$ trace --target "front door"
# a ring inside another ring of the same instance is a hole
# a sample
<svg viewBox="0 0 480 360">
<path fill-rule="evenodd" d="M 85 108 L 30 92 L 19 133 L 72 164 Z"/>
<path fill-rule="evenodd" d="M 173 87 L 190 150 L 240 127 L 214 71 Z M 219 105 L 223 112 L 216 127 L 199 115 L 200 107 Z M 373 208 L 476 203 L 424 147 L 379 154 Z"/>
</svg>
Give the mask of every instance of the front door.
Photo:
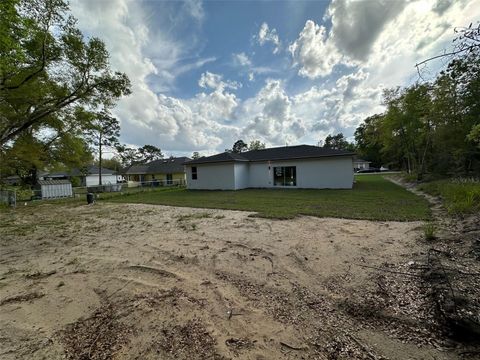
<svg viewBox="0 0 480 360">
<path fill-rule="evenodd" d="M 173 182 L 173 178 L 172 174 L 167 174 L 166 177 L 168 186 L 169 184 L 170 186 Z"/>
</svg>

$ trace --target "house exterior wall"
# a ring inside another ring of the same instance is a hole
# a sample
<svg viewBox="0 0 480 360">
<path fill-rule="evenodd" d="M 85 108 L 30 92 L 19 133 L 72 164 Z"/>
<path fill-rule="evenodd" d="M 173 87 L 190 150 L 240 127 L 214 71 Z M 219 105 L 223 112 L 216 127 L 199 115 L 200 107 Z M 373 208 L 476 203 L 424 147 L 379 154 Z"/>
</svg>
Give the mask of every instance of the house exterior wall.
<svg viewBox="0 0 480 360">
<path fill-rule="evenodd" d="M 186 179 L 188 189 L 197 189 L 220 190 L 235 190 L 234 162 L 230 162 L 228 163 L 204 164 L 196 165 L 197 169 L 197 179 L 193 180 L 191 175 L 192 171 L 192 166 L 188 165 L 186 167 Z"/>
<path fill-rule="evenodd" d="M 247 163 L 234 163 L 235 188 L 237 191 L 237 189 L 241 189 L 248 188 L 249 186 L 249 164 Z"/>
<path fill-rule="evenodd" d="M 191 166 L 187 165 L 187 187 L 190 189 L 220 189 L 225 190 L 249 188 L 275 188 L 279 187 L 292 188 L 312 188 L 351 189 L 353 185 L 354 174 L 353 169 L 353 159 L 349 156 L 329 157 L 329 158 L 281 161 L 263 162 L 208 164 L 197 164 L 197 180 L 191 180 Z M 287 167 L 290 166 L 296 166 L 296 186 L 274 186 L 273 177 L 274 167 Z"/>
<path fill-rule="evenodd" d="M 92 186 L 98 186 L 99 184 L 99 174 L 90 174 L 92 175 L 87 175 L 85 178 L 87 187 Z M 117 175 L 103 175 L 102 173 L 102 185 L 113 184 L 117 184 Z"/>
<path fill-rule="evenodd" d="M 167 174 L 165 173 L 158 173 L 154 174 L 150 174 L 144 175 L 145 177 L 145 181 L 159 180 L 166 181 L 167 179 Z M 183 172 L 179 173 L 172 173 L 172 180 L 176 181 L 181 180 L 185 180 L 185 173 Z"/>
<path fill-rule="evenodd" d="M 285 188 L 336 188 L 340 189 L 345 188 L 352 188 L 354 175 L 352 161 L 352 157 L 346 156 L 342 157 L 336 157 L 306 160 L 273 161 L 270 163 L 271 169 L 268 169 L 269 165 L 268 162 L 254 162 L 250 163 L 250 187 L 258 188 L 277 187 L 273 185 L 273 171 L 274 167 L 291 166 L 296 166 L 296 186 L 285 186 Z"/>
</svg>

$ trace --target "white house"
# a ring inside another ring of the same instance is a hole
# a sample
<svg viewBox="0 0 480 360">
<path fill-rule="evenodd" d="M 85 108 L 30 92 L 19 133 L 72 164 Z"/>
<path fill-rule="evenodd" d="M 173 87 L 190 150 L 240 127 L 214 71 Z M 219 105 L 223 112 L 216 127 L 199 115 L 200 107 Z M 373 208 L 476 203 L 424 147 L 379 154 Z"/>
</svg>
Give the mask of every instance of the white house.
<svg viewBox="0 0 480 360">
<path fill-rule="evenodd" d="M 299 145 L 248 151 L 243 153 L 236 153 L 226 152 L 185 162 L 187 183 L 187 189 L 226 190 L 234 190 L 248 188 L 315 188 L 348 189 L 352 188 L 354 176 L 353 169 L 353 158 L 355 154 L 351 152 L 340 150 L 327 149 L 315 146 Z"/>
<path fill-rule="evenodd" d="M 51 180 L 70 179 L 73 177 L 78 177 L 80 180 L 80 186 L 87 186 L 87 187 L 99 185 L 99 167 L 94 165 L 90 165 L 84 169 L 74 169 L 69 172 L 62 172 L 50 173 L 42 175 L 41 180 Z M 102 185 L 110 185 L 117 184 L 118 180 L 118 176 L 116 171 L 109 169 L 105 168 L 101 168 L 102 174 Z"/>
<path fill-rule="evenodd" d="M 359 170 L 368 170 L 371 162 L 361 159 L 354 159 L 353 163 L 354 169 L 354 170 L 358 171 Z"/>
</svg>

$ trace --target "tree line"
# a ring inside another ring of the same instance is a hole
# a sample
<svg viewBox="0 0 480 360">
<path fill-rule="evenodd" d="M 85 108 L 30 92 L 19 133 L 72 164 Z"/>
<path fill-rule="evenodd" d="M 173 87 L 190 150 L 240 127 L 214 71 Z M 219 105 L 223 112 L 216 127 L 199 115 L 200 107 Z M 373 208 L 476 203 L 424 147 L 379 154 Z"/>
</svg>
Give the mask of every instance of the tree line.
<svg viewBox="0 0 480 360">
<path fill-rule="evenodd" d="M 456 29 L 459 35 L 454 41 L 454 49 L 445 55 L 449 60 L 445 68 L 431 81 L 419 81 L 411 86 L 386 89 L 383 96 L 384 112 L 366 118 L 355 130 L 355 143 L 343 143 L 340 147 L 354 149 L 360 157 L 370 161 L 374 167 L 387 166 L 391 168 L 404 170 L 417 175 L 420 180 L 428 174 L 435 176 L 480 175 L 480 25 L 473 28 L 471 23 L 468 28 Z M 432 59 L 427 59 L 422 65 Z"/>
</svg>

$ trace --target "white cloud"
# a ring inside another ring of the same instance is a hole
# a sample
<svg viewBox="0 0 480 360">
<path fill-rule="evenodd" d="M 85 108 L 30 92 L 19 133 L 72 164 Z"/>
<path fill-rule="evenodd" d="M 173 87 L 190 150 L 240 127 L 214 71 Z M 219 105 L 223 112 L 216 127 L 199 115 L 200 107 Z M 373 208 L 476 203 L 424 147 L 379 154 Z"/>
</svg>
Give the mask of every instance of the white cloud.
<svg viewBox="0 0 480 360">
<path fill-rule="evenodd" d="M 234 81 L 227 81 L 229 80 L 224 81 L 222 75 L 212 73 L 207 71 L 207 72 L 201 74 L 201 76 L 198 82 L 199 86 L 203 88 L 209 88 L 217 90 L 218 89 L 222 91 L 227 88 L 236 89 L 243 87 L 241 83 Z"/>
<path fill-rule="evenodd" d="M 392 9 L 385 9 L 389 3 L 382 1 L 360 2 L 336 1 L 332 3 L 327 15 L 332 24 L 332 31 L 312 21 L 307 21 L 299 36 L 289 47 L 300 76 L 315 80 L 330 75 L 329 81 L 322 82 L 316 81 L 314 86 L 295 93 L 287 93 L 291 86 L 281 73 L 270 68 L 255 66 L 252 53 L 240 52 L 232 55 L 233 66 L 250 81 L 259 80 L 264 75 L 274 76 L 278 79 L 267 79 L 259 91 L 242 100 L 232 91 L 241 87 L 240 83 L 225 79 L 223 75 L 209 71 L 202 72 L 198 82 L 200 89 L 197 94 L 182 99 L 158 93 L 173 89 L 179 75 L 209 64 L 216 65 L 216 57 L 201 57 L 191 54 L 192 40 L 172 37 L 173 30 L 151 25 L 152 20 L 141 3 L 127 0 L 78 0 L 71 4 L 80 26 L 88 35 L 98 36 L 105 41 L 111 55 L 112 68 L 125 72 L 131 78 L 133 94 L 120 101 L 114 112 L 121 121 L 123 142 L 139 145 L 150 143 L 161 147 L 164 151 L 188 154 L 195 150 L 207 154 L 231 147 L 235 140 L 242 138 L 246 141 L 258 139 L 270 145 L 305 143 L 313 144 L 330 133 L 341 131 L 350 136 L 359 122 L 369 115 L 382 110 L 381 100 L 382 88 L 406 84 L 415 76 L 414 62 L 440 52 L 453 36 L 453 27 L 469 24 L 479 13 L 475 0 L 449 1 L 425 1 L 392 5 Z M 181 4 L 182 14 L 173 14 L 175 27 L 182 22 L 200 23 L 206 18 L 200 2 Z M 265 22 L 255 38 L 261 46 L 271 42 L 276 53 L 281 45 L 276 29 L 270 29 Z M 338 64 L 348 65 L 338 67 L 339 74 L 333 71 Z M 382 15 L 370 14 L 376 8 Z"/>
<path fill-rule="evenodd" d="M 240 68 L 241 73 L 245 74 L 250 82 L 255 81 L 255 75 L 266 75 L 271 74 L 278 73 L 278 71 L 272 68 L 267 67 L 263 66 L 255 66 L 251 60 L 246 53 L 243 52 L 239 53 L 233 53 L 232 56 L 233 61 L 232 65 L 236 67 Z"/>
<path fill-rule="evenodd" d="M 277 54 L 279 52 L 280 48 L 280 41 L 279 37 L 275 28 L 270 29 L 267 23 L 265 21 L 261 26 L 258 34 L 256 37 L 258 41 L 258 43 L 262 46 L 268 42 L 270 42 L 274 44 L 273 54 Z"/>
<path fill-rule="evenodd" d="M 252 63 L 248 56 L 243 52 L 239 53 L 235 53 L 232 55 L 234 63 L 235 64 L 241 66 L 249 67 L 253 64 Z"/>
<path fill-rule="evenodd" d="M 315 78 L 329 75 L 332 71 L 334 66 L 342 62 L 342 57 L 335 46 L 329 39 L 325 27 L 317 25 L 313 21 L 308 20 L 295 42 L 289 46 L 289 50 L 294 60 L 294 65 L 300 65 L 299 75 L 310 78 Z"/>
<path fill-rule="evenodd" d="M 397 16 L 408 5 L 408 1 L 371 0 L 369 1 L 333 0 L 327 11 L 327 17 L 332 21 L 332 28 L 329 35 L 341 53 L 355 60 L 365 60 L 368 56 L 372 46 L 387 24 Z"/>
</svg>

